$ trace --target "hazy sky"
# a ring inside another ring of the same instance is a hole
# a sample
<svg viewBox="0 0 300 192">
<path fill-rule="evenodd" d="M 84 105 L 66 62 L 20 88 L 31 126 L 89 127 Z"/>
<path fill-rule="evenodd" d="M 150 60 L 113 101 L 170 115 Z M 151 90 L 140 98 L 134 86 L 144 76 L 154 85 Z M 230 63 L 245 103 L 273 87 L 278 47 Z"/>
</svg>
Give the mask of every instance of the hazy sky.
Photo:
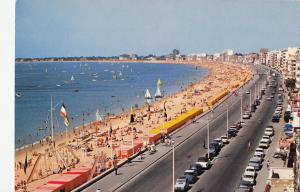
<svg viewBox="0 0 300 192">
<path fill-rule="evenodd" d="M 290 46 L 300 46 L 300 0 L 18 0 L 16 4 L 16 57 L 77 56 L 104 56 L 119 55 L 123 53 L 136 53 L 141 55 L 152 54 L 160 55 L 169 53 L 173 48 L 177 48 L 184 53 L 199 53 L 203 52 L 210 53 L 221 52 L 227 48 L 231 48 L 236 52 L 258 51 L 262 46 L 272 49 L 278 49 Z"/>
</svg>

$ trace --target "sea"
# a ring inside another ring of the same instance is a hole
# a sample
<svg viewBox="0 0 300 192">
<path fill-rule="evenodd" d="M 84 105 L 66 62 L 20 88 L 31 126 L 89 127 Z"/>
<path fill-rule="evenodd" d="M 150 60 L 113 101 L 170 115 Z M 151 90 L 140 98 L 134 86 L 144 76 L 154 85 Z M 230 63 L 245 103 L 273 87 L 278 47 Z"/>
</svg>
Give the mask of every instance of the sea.
<svg viewBox="0 0 300 192">
<path fill-rule="evenodd" d="M 189 65 L 167 64 L 131 63 L 112 63 L 90 62 L 56 62 L 42 63 L 34 62 L 32 63 L 16 63 L 15 68 L 15 147 L 16 149 L 39 140 L 51 134 L 50 123 L 51 96 L 53 101 L 53 120 L 54 132 L 58 133 L 65 130 L 63 118 L 59 115 L 62 103 L 64 103 L 70 123 L 71 128 L 93 121 L 108 114 L 115 114 L 131 108 L 135 106 L 143 106 L 145 103 L 144 95 L 147 88 L 153 97 L 155 92 L 157 80 L 160 79 L 162 83 L 161 90 L 164 96 L 173 94 L 189 84 L 197 81 L 204 77 L 207 73 L 207 69 L 201 68 Z M 99 112 L 97 117 L 96 113 L 97 109 Z"/>
</svg>

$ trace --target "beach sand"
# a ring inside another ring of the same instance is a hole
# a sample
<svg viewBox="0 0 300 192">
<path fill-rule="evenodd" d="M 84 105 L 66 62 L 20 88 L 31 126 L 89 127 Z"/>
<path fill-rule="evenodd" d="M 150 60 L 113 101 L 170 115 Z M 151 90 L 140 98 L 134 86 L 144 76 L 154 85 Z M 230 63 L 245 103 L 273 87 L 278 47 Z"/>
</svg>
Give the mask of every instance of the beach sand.
<svg viewBox="0 0 300 192">
<path fill-rule="evenodd" d="M 110 146 L 116 147 L 132 140 L 132 133 L 129 128 L 130 110 L 126 112 L 105 118 L 103 122 L 99 124 L 92 122 L 85 124 L 85 127 L 81 127 L 74 129 L 69 129 L 68 134 L 68 138 L 69 144 L 74 146 L 81 145 L 76 150 L 73 146 L 72 154 L 65 146 L 66 140 L 66 133 L 61 133 L 54 136 L 56 149 L 60 152 L 58 156 L 51 152 L 52 144 L 49 142 L 38 143 L 15 152 L 15 185 L 19 184 L 18 191 L 22 191 L 20 182 L 25 180 L 26 182 L 35 164 L 35 170 L 30 180 L 26 185 L 27 190 L 31 191 L 37 187 L 58 176 L 60 174 L 53 174 L 53 170 L 58 170 L 58 165 L 62 166 L 60 159 L 64 159 L 67 164 L 71 164 L 75 167 L 92 167 L 96 156 L 102 155 L 101 164 L 104 168 L 110 168 L 110 157 L 116 153 Z M 210 71 L 204 78 L 199 81 L 181 89 L 181 90 L 174 94 L 151 103 L 150 112 L 147 112 L 148 107 L 146 106 L 132 110 L 139 122 L 134 125 L 136 129 L 136 137 L 146 142 L 150 130 L 159 126 L 166 122 L 163 115 L 164 102 L 169 120 L 173 119 L 185 111 L 195 108 L 203 108 L 205 112 L 209 108 L 206 102 L 215 95 L 225 90 L 234 91 L 239 87 L 235 85 L 244 83 L 245 79 L 249 80 L 252 76 L 249 70 L 244 66 L 233 64 L 209 63 L 204 63 L 187 61 L 177 62 L 166 62 L 166 63 L 175 64 L 187 64 L 206 68 Z M 28 167 L 25 175 L 23 168 L 24 164 L 27 153 Z M 112 136 L 113 140 L 109 139 L 109 131 L 112 127 Z M 76 155 L 81 161 L 76 163 Z M 82 140 L 79 136 L 88 138 Z M 92 151 L 88 152 L 89 147 Z M 80 139 L 73 139 L 76 137 Z M 38 163 L 34 163 L 38 160 Z"/>
</svg>

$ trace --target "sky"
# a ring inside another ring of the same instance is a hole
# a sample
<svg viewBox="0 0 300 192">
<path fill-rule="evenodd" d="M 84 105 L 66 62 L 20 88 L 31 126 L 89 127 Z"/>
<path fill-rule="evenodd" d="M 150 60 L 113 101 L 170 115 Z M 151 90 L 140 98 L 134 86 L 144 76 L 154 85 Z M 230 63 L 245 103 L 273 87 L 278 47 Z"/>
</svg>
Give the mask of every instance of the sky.
<svg viewBox="0 0 300 192">
<path fill-rule="evenodd" d="M 262 47 L 266 47 L 271 50 L 289 47 L 300 47 L 300 0 L 20 0 L 16 1 L 15 29 L 16 57 L 102 56 L 109 56 L 135 53 L 139 55 L 153 54 L 158 55 L 169 54 L 175 47 L 183 53 L 217 53 L 229 48 L 237 52 L 245 52 L 258 51 Z"/>
</svg>

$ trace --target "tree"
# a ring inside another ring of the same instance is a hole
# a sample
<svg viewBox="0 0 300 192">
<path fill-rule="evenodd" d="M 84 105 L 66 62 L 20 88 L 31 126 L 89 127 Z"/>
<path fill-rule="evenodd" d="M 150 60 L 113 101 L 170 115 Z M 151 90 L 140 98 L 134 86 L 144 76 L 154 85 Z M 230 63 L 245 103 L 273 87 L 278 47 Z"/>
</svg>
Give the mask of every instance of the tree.
<svg viewBox="0 0 300 192">
<path fill-rule="evenodd" d="M 295 79 L 291 79 L 289 78 L 285 80 L 285 84 L 287 88 L 287 89 L 292 90 L 296 89 L 295 88 L 296 79 L 295 81 Z"/>
</svg>

